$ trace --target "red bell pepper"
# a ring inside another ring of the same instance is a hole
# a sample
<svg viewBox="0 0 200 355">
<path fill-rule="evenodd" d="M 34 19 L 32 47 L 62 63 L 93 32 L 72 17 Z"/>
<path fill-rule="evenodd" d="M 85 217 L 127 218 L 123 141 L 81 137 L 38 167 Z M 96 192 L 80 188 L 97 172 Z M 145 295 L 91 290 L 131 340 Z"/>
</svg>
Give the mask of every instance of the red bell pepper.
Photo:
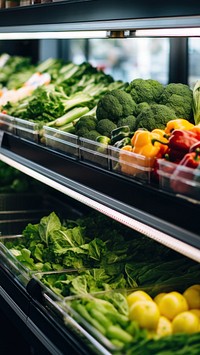
<svg viewBox="0 0 200 355">
<path fill-rule="evenodd" d="M 200 148 L 200 139 L 198 142 L 194 144 L 190 147 L 189 152 L 194 152 L 198 149 Z"/>
<path fill-rule="evenodd" d="M 181 130 L 177 129 L 172 132 L 172 133 L 169 138 L 168 146 L 169 150 L 167 155 L 169 160 L 174 162 L 179 163 L 182 159 L 189 151 L 192 145 L 199 143 L 199 138 L 197 133 L 187 130 Z"/>
<path fill-rule="evenodd" d="M 194 177 L 194 170 L 200 166 L 200 148 L 197 148 L 196 151 L 187 153 L 180 162 L 177 166 L 174 172 L 171 176 L 170 181 L 170 185 L 173 190 L 177 193 L 188 194 L 191 190 L 191 186 L 190 181 L 192 181 Z"/>
</svg>

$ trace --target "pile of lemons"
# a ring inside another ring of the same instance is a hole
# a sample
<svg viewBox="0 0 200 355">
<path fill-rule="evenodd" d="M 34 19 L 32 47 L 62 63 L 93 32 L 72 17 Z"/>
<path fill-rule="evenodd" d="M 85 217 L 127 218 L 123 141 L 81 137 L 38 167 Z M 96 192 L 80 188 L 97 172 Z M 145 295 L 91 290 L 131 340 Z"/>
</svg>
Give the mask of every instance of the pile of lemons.
<svg viewBox="0 0 200 355">
<path fill-rule="evenodd" d="M 142 290 L 137 290 L 131 293 L 127 296 L 127 300 L 129 307 L 129 319 L 137 322 L 141 328 L 147 329 L 150 337 L 158 337 L 179 333 L 191 333 L 200 332 L 200 285 L 196 284 L 189 287 L 182 293 L 175 291 L 163 293 L 163 292 L 158 294 L 153 298 L 146 292 Z"/>
</svg>

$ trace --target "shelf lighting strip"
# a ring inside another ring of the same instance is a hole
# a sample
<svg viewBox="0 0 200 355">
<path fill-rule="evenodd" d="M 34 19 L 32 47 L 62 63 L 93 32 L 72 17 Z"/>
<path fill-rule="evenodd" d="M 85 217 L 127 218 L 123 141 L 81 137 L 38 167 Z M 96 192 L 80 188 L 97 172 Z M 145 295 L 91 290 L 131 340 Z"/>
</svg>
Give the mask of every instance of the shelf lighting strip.
<svg viewBox="0 0 200 355">
<path fill-rule="evenodd" d="M 38 39 L 84 39 L 123 38 L 155 37 L 200 37 L 200 27 L 188 27 L 186 28 L 156 28 L 129 30 L 91 30 L 87 31 L 79 30 L 70 31 L 66 30 L 60 31 L 29 31 L 15 32 L 17 31 L 9 32 L 0 32 L 0 40 L 15 40 Z"/>
<path fill-rule="evenodd" d="M 162 232 L 139 221 L 133 218 L 127 216 L 88 197 L 83 195 L 78 192 L 71 189 L 59 183 L 40 173 L 25 166 L 2 154 L 0 154 L 0 160 L 11 166 L 32 177 L 45 184 L 82 203 L 100 212 L 125 225 L 141 233 L 165 246 L 174 250 L 179 253 L 180 253 L 195 261 L 200 262 L 200 250 L 181 241 L 167 234 Z"/>
<path fill-rule="evenodd" d="M 199 37 L 200 35 L 200 27 L 195 27 L 193 28 L 166 28 L 154 29 L 136 30 L 132 35 L 134 37 Z M 131 37 L 131 32 L 130 31 L 130 36 L 128 37 Z"/>
<path fill-rule="evenodd" d="M 0 40 L 13 40 L 40 39 L 79 39 L 83 38 L 87 39 L 96 38 L 106 38 L 107 36 L 107 31 L 101 30 L 103 31 L 58 31 L 50 32 L 52 31 L 44 32 L 36 32 L 38 31 L 32 32 L 10 32 L 0 33 Z"/>
</svg>

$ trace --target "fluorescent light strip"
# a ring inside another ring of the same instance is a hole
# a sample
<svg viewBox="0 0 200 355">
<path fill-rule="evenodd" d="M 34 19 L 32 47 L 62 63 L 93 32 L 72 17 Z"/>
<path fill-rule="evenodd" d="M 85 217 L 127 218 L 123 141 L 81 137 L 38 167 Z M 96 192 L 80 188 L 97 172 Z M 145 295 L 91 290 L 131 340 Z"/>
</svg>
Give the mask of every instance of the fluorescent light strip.
<svg viewBox="0 0 200 355">
<path fill-rule="evenodd" d="M 86 39 L 93 38 L 106 38 L 107 36 L 107 31 L 64 31 L 60 32 L 59 31 L 55 32 L 17 32 L 9 33 L 11 32 L 4 33 L 0 33 L 0 40 L 16 40 L 21 39 L 19 40 L 26 39 L 75 39 L 88 38 Z"/>
<path fill-rule="evenodd" d="M 138 37 L 180 37 L 178 36 L 193 37 L 200 36 L 200 28 L 194 27 L 196 28 L 166 28 L 154 29 L 136 30 L 133 36 Z"/>
<path fill-rule="evenodd" d="M 112 209 L 81 194 L 41 174 L 1 154 L 0 155 L 0 159 L 11 166 L 49 186 L 78 201 L 102 213 L 123 224 L 141 233 L 165 246 L 174 250 L 182 254 L 195 261 L 200 262 L 200 250 L 174 238 L 169 235 L 147 225 Z"/>
</svg>

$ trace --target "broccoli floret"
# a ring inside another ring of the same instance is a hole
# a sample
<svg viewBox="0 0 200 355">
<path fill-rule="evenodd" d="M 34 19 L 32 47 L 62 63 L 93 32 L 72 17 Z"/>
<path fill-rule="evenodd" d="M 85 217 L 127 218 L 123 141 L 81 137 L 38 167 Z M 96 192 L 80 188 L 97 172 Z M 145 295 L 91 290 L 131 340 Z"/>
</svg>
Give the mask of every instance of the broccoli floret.
<svg viewBox="0 0 200 355">
<path fill-rule="evenodd" d="M 193 98 L 192 91 L 188 85 L 180 83 L 171 83 L 167 85 L 166 86 L 160 98 L 160 99 L 159 103 L 167 106 L 171 108 L 175 111 L 177 117 L 184 118 L 191 121 L 193 120 L 192 102 Z"/>
<path fill-rule="evenodd" d="M 138 104 L 142 102 L 153 103 L 158 103 L 161 95 L 164 89 L 164 87 L 161 83 L 156 80 L 152 79 L 143 79 L 139 78 L 131 81 L 129 85 L 126 89 L 126 92 L 130 94 L 135 102 Z"/>
<path fill-rule="evenodd" d="M 100 133 L 95 130 L 91 130 L 91 131 L 86 132 L 83 137 L 88 139 L 96 141 L 97 137 L 101 136 L 100 135 Z"/>
<path fill-rule="evenodd" d="M 144 128 L 150 131 L 151 131 L 156 128 L 164 129 L 168 121 L 172 120 L 177 118 L 175 113 L 174 110 L 164 105 L 158 104 L 154 104 L 149 107 L 150 108 L 145 108 L 137 117 L 136 121 L 136 125 L 137 129 L 142 128 Z"/>
<path fill-rule="evenodd" d="M 105 118 L 106 119 L 103 119 L 99 121 L 98 122 L 96 128 L 97 130 L 101 135 L 110 137 L 111 135 L 111 131 L 116 128 L 117 128 L 117 126 L 114 122 L 110 120 Z"/>
<path fill-rule="evenodd" d="M 131 95 L 122 90 L 118 89 L 107 92 L 101 99 L 100 99 L 97 105 L 96 115 L 98 120 L 105 119 L 105 118 L 109 119 L 115 123 L 121 118 L 135 113 L 136 105 L 135 101 L 132 99 Z"/>
<path fill-rule="evenodd" d="M 135 131 L 136 125 L 136 117 L 132 115 L 130 115 L 125 118 L 123 118 L 118 121 L 118 125 L 117 125 L 118 127 L 125 126 L 129 126 L 131 132 Z"/>
<path fill-rule="evenodd" d="M 85 128 L 89 130 L 93 130 L 96 129 L 97 121 L 97 120 L 94 116 L 88 115 L 84 115 L 86 116 L 82 116 L 75 124 L 75 132 L 79 131 Z"/>
<path fill-rule="evenodd" d="M 143 109 L 148 108 L 150 107 L 149 103 L 145 102 L 142 102 L 138 104 L 136 108 L 136 116 L 138 116 Z"/>
<path fill-rule="evenodd" d="M 88 134 L 89 133 L 89 129 L 85 127 L 81 127 L 80 129 L 75 130 L 75 133 L 77 136 L 85 138 Z"/>
</svg>

